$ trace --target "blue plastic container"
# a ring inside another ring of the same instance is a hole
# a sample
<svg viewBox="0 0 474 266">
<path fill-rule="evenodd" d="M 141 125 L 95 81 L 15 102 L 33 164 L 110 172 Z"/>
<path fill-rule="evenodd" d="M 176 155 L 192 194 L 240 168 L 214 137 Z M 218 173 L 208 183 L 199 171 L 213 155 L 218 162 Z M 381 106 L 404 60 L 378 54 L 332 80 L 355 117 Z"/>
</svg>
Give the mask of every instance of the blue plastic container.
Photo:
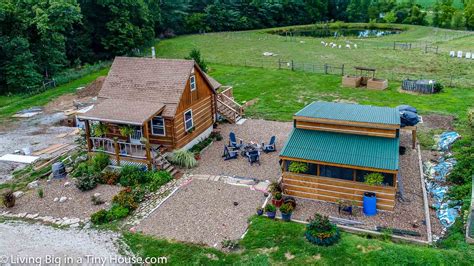
<svg viewBox="0 0 474 266">
<path fill-rule="evenodd" d="M 373 216 L 377 214 L 376 200 L 376 196 L 375 193 L 367 192 L 365 192 L 363 198 L 363 213 L 367 216 Z"/>
<path fill-rule="evenodd" d="M 289 214 L 282 213 L 281 216 L 282 216 L 282 220 L 285 221 L 290 221 L 291 219 L 291 217 L 292 213 L 287 213 Z"/>
<path fill-rule="evenodd" d="M 276 213 L 277 212 L 266 212 L 268 218 L 273 219 L 275 219 Z"/>
</svg>

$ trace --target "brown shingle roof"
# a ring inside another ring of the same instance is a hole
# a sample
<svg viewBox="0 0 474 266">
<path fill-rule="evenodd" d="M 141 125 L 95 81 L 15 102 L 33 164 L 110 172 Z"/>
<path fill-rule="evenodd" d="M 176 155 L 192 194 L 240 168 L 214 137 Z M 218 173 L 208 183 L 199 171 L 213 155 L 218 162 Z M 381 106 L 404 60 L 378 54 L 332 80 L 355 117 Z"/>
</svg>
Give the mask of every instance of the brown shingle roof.
<svg viewBox="0 0 474 266">
<path fill-rule="evenodd" d="M 194 60 L 162 59 L 125 57 L 116 57 L 100 92 L 98 97 L 113 99 L 121 99 L 159 103 L 166 105 L 164 115 L 174 115 L 184 89 L 194 65 Z"/>
<path fill-rule="evenodd" d="M 210 76 L 206 73 L 205 74 L 205 75 L 209 82 L 213 88 L 215 90 L 216 90 L 222 86 L 219 82 Z"/>
<path fill-rule="evenodd" d="M 98 104 L 97 104 L 89 111 L 81 115 L 78 115 L 78 118 L 85 119 L 96 120 L 115 123 L 126 124 L 141 125 L 144 123 L 154 115 L 162 110 L 165 106 L 161 103 L 157 102 L 141 101 L 121 99 L 105 99 Z"/>
</svg>

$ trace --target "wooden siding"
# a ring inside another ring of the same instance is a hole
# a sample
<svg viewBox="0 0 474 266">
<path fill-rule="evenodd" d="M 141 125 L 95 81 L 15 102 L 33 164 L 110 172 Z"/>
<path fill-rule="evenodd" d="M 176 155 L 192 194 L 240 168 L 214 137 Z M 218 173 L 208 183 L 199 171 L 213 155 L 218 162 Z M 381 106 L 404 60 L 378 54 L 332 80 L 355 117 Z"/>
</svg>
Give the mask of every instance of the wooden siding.
<svg viewBox="0 0 474 266">
<path fill-rule="evenodd" d="M 293 116 L 294 121 L 303 121 L 317 123 L 329 124 L 336 125 L 352 126 L 359 127 L 372 128 L 385 129 L 389 129 L 393 130 L 400 129 L 400 125 L 374 123 L 358 122 L 342 120 L 336 120 L 320 118 L 316 118 L 299 116 Z"/>
<path fill-rule="evenodd" d="M 323 131 L 343 133 L 350 134 L 363 135 L 372 136 L 393 138 L 397 137 L 397 129 L 387 129 L 375 128 L 356 126 L 343 125 L 308 121 L 303 121 L 295 120 L 295 128 L 319 131 Z"/>
<path fill-rule="evenodd" d="M 190 87 L 190 79 L 188 78 L 185 89 L 182 95 L 177 109 L 175 118 L 179 116 L 179 114 L 189 109 L 190 107 L 214 94 L 212 87 L 208 84 L 199 70 L 195 66 L 194 73 L 196 80 L 196 90 L 192 91 Z"/>
<path fill-rule="evenodd" d="M 377 197 L 377 208 L 383 210 L 393 211 L 395 204 L 395 200 L 396 188 L 392 187 L 378 186 L 370 186 L 363 183 L 339 179 L 303 174 L 299 174 L 288 172 L 283 172 L 282 179 L 283 188 L 285 194 L 298 197 L 326 201 L 331 202 L 335 202 L 339 199 L 354 200 L 357 206 L 362 206 L 363 196 L 363 192 L 375 192 Z"/>
<path fill-rule="evenodd" d="M 169 118 L 165 118 L 165 136 L 161 136 L 153 135 L 152 133 L 151 124 L 149 124 L 149 133 L 150 143 L 155 145 L 160 144 L 164 146 L 168 149 L 173 149 L 173 119 Z"/>
</svg>

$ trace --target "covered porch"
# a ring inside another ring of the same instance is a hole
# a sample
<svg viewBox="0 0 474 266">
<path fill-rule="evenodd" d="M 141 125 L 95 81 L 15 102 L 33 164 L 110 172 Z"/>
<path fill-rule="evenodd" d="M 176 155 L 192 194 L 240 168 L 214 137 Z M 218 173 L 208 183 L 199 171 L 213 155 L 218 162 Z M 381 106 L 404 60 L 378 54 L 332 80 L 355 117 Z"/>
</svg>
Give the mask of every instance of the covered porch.
<svg viewBox="0 0 474 266">
<path fill-rule="evenodd" d="M 106 99 L 87 112 L 77 117 L 84 121 L 88 153 L 91 155 L 98 152 L 103 152 L 109 155 L 114 163 L 119 166 L 125 161 L 129 163 L 135 163 L 147 165 L 148 169 L 152 168 L 154 159 L 159 151 L 161 145 L 157 144 L 151 144 L 150 139 L 150 121 L 164 110 L 164 104 L 146 102 L 142 102 L 114 99 Z"/>
</svg>

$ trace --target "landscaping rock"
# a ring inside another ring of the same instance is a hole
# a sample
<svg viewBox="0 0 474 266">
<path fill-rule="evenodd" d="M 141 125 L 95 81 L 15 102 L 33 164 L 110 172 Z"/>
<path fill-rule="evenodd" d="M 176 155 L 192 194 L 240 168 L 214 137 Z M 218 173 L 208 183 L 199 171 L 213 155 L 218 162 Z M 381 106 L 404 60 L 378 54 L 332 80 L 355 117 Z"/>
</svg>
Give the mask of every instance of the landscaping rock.
<svg viewBox="0 0 474 266">
<path fill-rule="evenodd" d="M 100 193 L 96 193 L 95 192 L 94 197 L 99 198 L 100 198 L 101 194 Z"/>
<path fill-rule="evenodd" d="M 35 214 L 28 214 L 27 213 L 26 218 L 30 219 L 34 219 L 40 215 L 37 213 Z"/>
<path fill-rule="evenodd" d="M 73 171 L 73 167 L 66 167 L 66 171 L 67 173 L 71 173 Z"/>
<path fill-rule="evenodd" d="M 22 191 L 17 191 L 13 193 L 14 197 L 18 199 L 19 198 L 24 195 L 24 192 Z"/>
<path fill-rule="evenodd" d="M 66 197 L 61 197 L 59 200 L 60 204 L 61 203 L 65 202 L 68 198 Z"/>
<path fill-rule="evenodd" d="M 26 216 L 28 213 L 24 212 L 22 213 L 20 213 L 16 215 L 18 218 L 22 218 Z"/>
<path fill-rule="evenodd" d="M 57 198 L 56 196 L 53 201 L 56 202 L 60 201 L 59 200 L 58 196 Z"/>
<path fill-rule="evenodd" d="M 87 161 L 87 155 L 82 155 L 84 156 L 80 156 L 76 158 L 74 163 L 77 164 L 81 163 L 82 162 Z"/>
<path fill-rule="evenodd" d="M 65 182 L 64 185 L 64 187 L 68 187 L 72 184 L 69 182 Z"/>
<path fill-rule="evenodd" d="M 34 181 L 29 183 L 27 186 L 28 189 L 33 189 L 38 187 L 39 185 L 38 181 L 36 180 Z"/>
</svg>

